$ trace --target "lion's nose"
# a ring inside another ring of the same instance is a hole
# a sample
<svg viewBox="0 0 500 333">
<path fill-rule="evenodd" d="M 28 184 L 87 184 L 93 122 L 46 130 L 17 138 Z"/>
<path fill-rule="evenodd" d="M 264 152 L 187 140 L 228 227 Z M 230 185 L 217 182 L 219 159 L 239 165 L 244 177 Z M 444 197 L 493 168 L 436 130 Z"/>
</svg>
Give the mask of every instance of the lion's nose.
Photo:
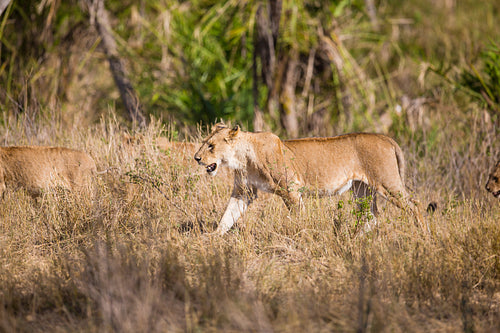
<svg viewBox="0 0 500 333">
<path fill-rule="evenodd" d="M 201 157 L 197 156 L 194 156 L 194 159 L 198 162 L 202 161 L 201 160 Z"/>
</svg>

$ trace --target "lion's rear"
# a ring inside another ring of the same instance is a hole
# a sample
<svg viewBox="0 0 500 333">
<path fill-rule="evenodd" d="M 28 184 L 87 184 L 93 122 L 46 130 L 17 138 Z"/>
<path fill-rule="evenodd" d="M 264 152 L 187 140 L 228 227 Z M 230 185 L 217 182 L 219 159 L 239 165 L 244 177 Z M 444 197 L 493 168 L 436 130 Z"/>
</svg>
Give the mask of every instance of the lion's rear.
<svg viewBox="0 0 500 333">
<path fill-rule="evenodd" d="M 24 188 L 34 196 L 39 195 L 42 189 L 46 189 L 59 187 L 71 190 L 88 184 L 91 176 L 96 170 L 95 162 L 89 155 L 83 152 L 66 148 L 52 147 L 44 147 L 32 146 L 30 147 L 9 147 L 1 148 L 1 153 L 0 158 L 4 174 L 4 181 L 8 187 L 19 188 Z"/>
<path fill-rule="evenodd" d="M 313 178 L 351 178 L 369 183 L 388 182 L 388 186 L 393 187 L 401 178 L 401 184 L 404 180 L 405 174 L 405 161 L 402 151 L 395 141 L 385 135 L 361 133 L 355 133 L 328 138 L 311 138 L 283 141 L 293 154 L 293 158 L 302 164 L 301 169 L 308 173 L 310 181 L 314 181 Z"/>
</svg>

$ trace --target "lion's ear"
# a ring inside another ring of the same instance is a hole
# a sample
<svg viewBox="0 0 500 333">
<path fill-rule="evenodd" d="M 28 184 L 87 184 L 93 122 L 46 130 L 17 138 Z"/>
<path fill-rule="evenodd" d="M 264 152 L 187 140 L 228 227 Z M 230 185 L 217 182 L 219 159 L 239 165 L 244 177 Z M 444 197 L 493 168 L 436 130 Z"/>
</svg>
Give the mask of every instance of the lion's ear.
<svg viewBox="0 0 500 333">
<path fill-rule="evenodd" d="M 212 126 L 211 131 L 213 132 L 227 127 L 223 122 L 220 122 Z"/>
<path fill-rule="evenodd" d="M 234 138 L 235 137 L 239 134 L 240 130 L 240 127 L 237 125 L 233 127 L 229 133 L 230 138 Z"/>
</svg>

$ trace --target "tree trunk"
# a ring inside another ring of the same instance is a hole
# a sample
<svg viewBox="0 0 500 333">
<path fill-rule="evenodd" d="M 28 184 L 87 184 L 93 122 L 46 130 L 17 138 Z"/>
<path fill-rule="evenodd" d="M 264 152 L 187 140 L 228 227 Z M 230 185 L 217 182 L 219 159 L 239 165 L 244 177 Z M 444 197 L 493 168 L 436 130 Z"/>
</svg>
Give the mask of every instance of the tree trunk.
<svg viewBox="0 0 500 333">
<path fill-rule="evenodd" d="M 268 94 L 265 109 L 271 116 L 279 117 L 279 121 L 289 137 L 296 137 L 298 134 L 298 124 L 296 106 L 295 90 L 298 78 L 297 72 L 298 62 L 298 51 L 294 49 L 290 50 L 285 50 L 282 57 L 278 57 L 276 49 L 279 35 L 279 28 L 282 6 L 281 0 L 269 0 L 268 5 L 260 5 L 256 13 L 256 30 L 254 44 L 253 71 L 254 123 L 254 129 L 259 130 L 263 128 L 263 114 L 258 105 L 259 96 L 258 91 L 257 58 L 259 58 L 261 63 L 261 77 L 268 90 Z"/>
<path fill-rule="evenodd" d="M 272 89 L 273 79 L 276 61 L 275 48 L 275 43 L 271 28 L 271 24 L 268 11 L 267 6 L 260 5 L 256 14 L 256 39 L 254 44 L 255 50 L 261 62 L 261 76 L 265 85 L 270 89 Z"/>
<path fill-rule="evenodd" d="M 109 16 L 104 6 L 103 0 L 87 0 L 91 17 L 91 23 L 95 25 L 101 38 L 102 45 L 109 62 L 111 72 L 118 89 L 125 108 L 128 119 L 138 126 L 142 127 L 146 126 L 146 119 L 143 114 L 139 99 L 130 81 L 127 76 L 125 68 L 119 56 L 109 20 Z"/>
<path fill-rule="evenodd" d="M 2 15 L 4 11 L 7 7 L 11 1 L 12 0 L 0 0 L 0 16 Z"/>
<path fill-rule="evenodd" d="M 266 104 L 265 111 L 272 114 L 278 109 L 278 91 L 276 85 L 280 80 L 281 75 L 277 72 L 276 45 L 279 34 L 279 25 L 282 5 L 281 0 L 270 0 L 268 4 L 260 5 L 256 13 L 256 27 L 254 43 L 253 70 L 253 88 L 254 110 L 254 130 L 262 130 L 264 126 L 263 113 L 258 105 L 259 99 L 259 80 L 257 68 L 257 59 L 260 59 L 261 67 L 261 79 L 268 89 L 268 96 Z"/>
<path fill-rule="evenodd" d="M 299 129 L 297 117 L 295 91 L 298 78 L 297 68 L 298 64 L 298 50 L 290 50 L 290 52 L 286 66 L 286 70 L 282 78 L 281 87 L 281 91 L 279 99 L 280 109 L 280 121 L 282 126 L 286 131 L 289 137 L 294 138 L 298 136 Z"/>
<path fill-rule="evenodd" d="M 375 31 L 379 31 L 379 25 L 377 16 L 377 12 L 374 0 L 365 0 L 365 4 L 366 10 L 370 19 L 372 27 Z"/>
<path fill-rule="evenodd" d="M 254 43 L 254 51 L 252 57 L 252 67 L 253 81 L 252 85 L 253 105 L 254 116 L 253 121 L 253 131 L 262 131 L 264 126 L 264 122 L 263 115 L 262 111 L 259 106 L 259 79 L 257 61 L 257 52 L 262 46 L 262 36 L 258 33 L 262 34 L 259 27 L 259 23 L 257 23 L 257 28 L 256 30 L 257 38 L 254 38 L 253 45 Z M 263 18 L 260 18 L 261 14 L 261 7 L 259 7 L 256 15 L 258 22 Z"/>
</svg>

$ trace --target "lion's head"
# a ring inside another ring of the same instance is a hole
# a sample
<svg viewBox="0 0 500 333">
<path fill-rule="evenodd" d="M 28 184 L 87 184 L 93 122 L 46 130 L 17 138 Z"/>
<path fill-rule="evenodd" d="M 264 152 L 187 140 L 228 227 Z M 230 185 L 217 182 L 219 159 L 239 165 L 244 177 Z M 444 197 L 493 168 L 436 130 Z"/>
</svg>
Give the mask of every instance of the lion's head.
<svg viewBox="0 0 500 333">
<path fill-rule="evenodd" d="M 238 169 L 241 163 L 237 156 L 236 142 L 240 132 L 239 126 L 236 126 L 232 129 L 221 123 L 212 126 L 212 130 L 208 137 L 202 141 L 202 145 L 198 151 L 194 156 L 194 159 L 201 165 L 206 166 L 206 170 L 209 175 L 215 176 L 220 166 L 226 166 L 234 169 Z"/>
<path fill-rule="evenodd" d="M 489 177 L 488 181 L 486 185 L 486 190 L 493 194 L 494 197 L 499 198 L 500 198 L 500 159 L 496 164 L 495 168 L 494 169 L 491 173 Z"/>
</svg>

